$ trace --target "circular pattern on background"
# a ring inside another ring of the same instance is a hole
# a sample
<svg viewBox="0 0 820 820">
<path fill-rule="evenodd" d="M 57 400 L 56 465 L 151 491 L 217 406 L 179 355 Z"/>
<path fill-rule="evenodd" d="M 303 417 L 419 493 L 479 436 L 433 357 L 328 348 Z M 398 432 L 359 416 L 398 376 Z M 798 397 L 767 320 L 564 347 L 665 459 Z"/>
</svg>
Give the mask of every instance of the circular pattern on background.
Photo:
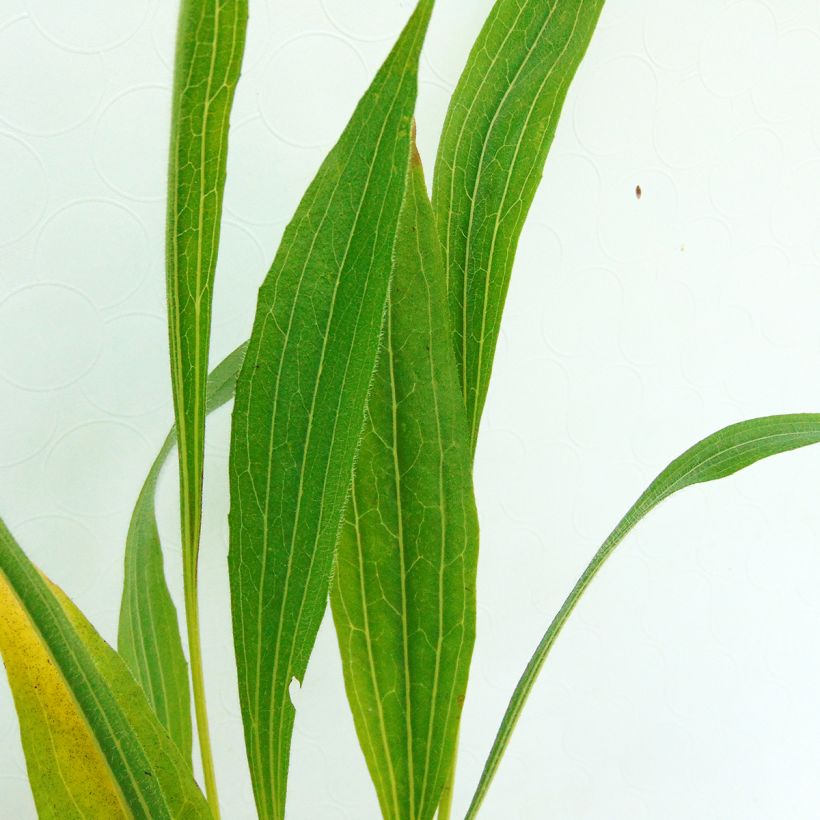
<svg viewBox="0 0 820 820">
<path fill-rule="evenodd" d="M 759 230 L 766 231 L 769 206 L 768 193 L 775 189 L 782 173 L 781 168 L 784 154 L 782 142 L 775 132 L 765 127 L 757 127 L 736 135 L 729 143 L 712 170 L 709 187 L 712 200 L 720 211 L 742 225 L 751 227 L 758 223 Z"/>
<path fill-rule="evenodd" d="M 266 273 L 271 260 L 266 260 L 258 242 L 250 231 L 239 225 L 223 220 L 218 259 L 215 277 L 213 320 L 215 327 L 240 322 L 243 329 L 249 327 L 254 315 L 259 287 Z"/>
<path fill-rule="evenodd" d="M 13 293 L 0 303 L 0 349 L 15 353 L 0 358 L 0 375 L 16 386 L 31 390 L 52 390 L 70 385 L 87 372 L 95 362 L 101 346 L 101 329 L 99 317 L 95 308 L 82 294 L 68 287 L 53 283 L 42 283 L 27 286 Z"/>
<path fill-rule="evenodd" d="M 777 36 L 776 22 L 771 9 L 756 0 L 743 0 L 728 5 L 708 23 L 700 57 L 700 75 L 708 88 L 722 96 L 732 96 L 740 94 L 756 86 L 759 78 L 765 75 L 771 66 L 768 60 L 761 59 L 761 55 L 771 55 L 775 49 Z M 727 48 L 727 43 L 731 43 L 731 48 Z"/>
<path fill-rule="evenodd" d="M 658 154 L 663 161 L 674 168 L 690 167 L 706 161 L 719 153 L 727 134 L 734 126 L 731 109 L 726 102 L 707 89 L 699 76 L 693 74 L 665 84 L 654 126 L 654 142 Z M 692 128 L 692 123 L 708 123 L 709 127 Z"/>
<path fill-rule="evenodd" d="M 576 377 L 570 387 L 567 421 L 567 428 L 573 443 L 585 448 L 605 448 L 611 445 L 612 429 L 608 422 L 602 422 L 601 405 L 603 396 L 606 406 L 606 418 L 628 419 L 633 417 L 641 406 L 641 400 L 644 393 L 643 381 L 639 369 L 621 364 L 599 364 L 604 355 L 597 354 L 590 365 L 578 368 Z M 602 510 L 608 520 L 618 519 L 611 508 Z M 596 505 L 596 513 L 607 505 L 608 501 L 602 501 Z M 633 469 L 632 465 L 624 464 L 623 469 L 629 471 Z M 589 524 L 589 518 L 585 518 L 584 525 Z"/>
<path fill-rule="evenodd" d="M 778 67 L 776 71 L 766 72 L 752 90 L 755 107 L 763 117 L 772 122 L 787 122 L 796 120 L 810 127 L 817 114 L 817 101 L 820 96 L 820 38 L 817 32 L 800 29 L 780 34 L 772 54 L 766 56 L 770 65 Z"/>
<path fill-rule="evenodd" d="M 155 86 L 128 90 L 108 104 L 101 114 L 94 135 L 93 159 L 98 172 L 105 182 L 115 191 L 133 199 L 155 201 L 163 199 L 167 188 L 166 169 L 170 128 L 170 92 L 166 88 Z"/>
<path fill-rule="evenodd" d="M 573 119 L 577 136 L 582 145 L 595 154 L 610 155 L 622 152 L 642 141 L 650 139 L 657 98 L 657 80 L 652 66 L 643 59 L 629 56 L 617 58 L 600 65 L 591 73 L 578 79 L 577 100 L 573 114 Z"/>
<path fill-rule="evenodd" d="M 100 356 L 83 384 L 83 393 L 96 408 L 108 414 L 123 417 L 144 415 L 162 406 L 171 393 L 167 369 L 167 327 L 165 319 L 149 314 L 129 314 L 117 317 L 106 324 L 103 331 L 104 341 Z"/>
<path fill-rule="evenodd" d="M 789 247 L 798 247 L 816 237 L 820 226 L 820 161 L 814 159 L 796 166 L 779 180 L 771 201 L 771 228 L 776 239 Z"/>
<path fill-rule="evenodd" d="M 351 3 L 347 0 L 320 0 L 327 17 L 340 32 L 356 39 L 367 41 L 376 41 L 389 38 L 397 34 L 408 19 L 415 5 L 414 0 L 359 0 L 355 3 Z"/>
<path fill-rule="evenodd" d="M 0 119 L 19 131 L 37 135 L 52 135 L 68 131 L 85 121 L 94 111 L 101 99 L 105 75 L 99 55 L 88 55 L 67 52 L 45 38 L 27 18 L 19 18 L 0 30 L 0 76 L 5 80 L 0 85 Z M 67 3 L 65 8 L 73 10 L 76 4 Z"/>
<path fill-rule="evenodd" d="M 108 0 L 84 0 L 80 2 L 66 2 L 62 0 L 27 0 L 25 6 L 40 31 L 59 47 L 71 51 L 97 52 L 113 48 L 132 37 L 146 16 L 149 0 L 130 0 L 124 3 L 113 3 Z"/>
<path fill-rule="evenodd" d="M 643 372 L 645 367 L 672 361 L 691 333 L 695 308 L 691 290 L 684 284 L 669 275 L 667 267 L 663 266 L 661 275 L 642 277 L 638 275 L 630 279 L 618 336 L 619 347 L 625 360 Z M 636 269 L 642 266 L 630 265 Z"/>
<path fill-rule="evenodd" d="M 44 466 L 45 480 L 58 504 L 69 512 L 87 516 L 100 517 L 127 509 L 134 503 L 149 453 L 149 447 L 144 437 L 133 428 L 120 422 L 102 420 L 83 424 L 62 435 L 51 448 Z"/>
<path fill-rule="evenodd" d="M 654 169 L 636 169 L 630 176 L 621 178 L 616 185 L 607 185 L 604 190 L 599 209 L 598 230 L 601 246 L 607 255 L 616 260 L 631 262 L 650 256 L 661 247 L 674 245 L 677 229 L 678 196 L 674 181 L 667 173 Z M 638 183 L 643 191 L 640 200 L 636 197 L 635 190 Z"/>
<path fill-rule="evenodd" d="M 31 148 L 15 138 L 0 134 L 0 209 L 0 245 L 8 244 L 21 238 L 33 228 L 44 212 L 47 200 L 47 187 L 45 174 L 40 160 Z"/>
<path fill-rule="evenodd" d="M 449 86 L 455 86 L 465 66 L 471 45 L 477 37 L 494 3 L 494 0 L 449 0 L 438 5 L 427 34 L 423 60 L 431 68 L 438 78 Z M 454 32 L 459 33 L 454 39 Z"/>
<path fill-rule="evenodd" d="M 46 515 L 30 519 L 15 526 L 15 535 L 24 548 L 29 558 L 74 599 L 88 591 L 93 585 L 97 576 L 96 570 L 112 560 L 114 551 L 104 551 L 90 529 L 74 519 L 59 515 Z"/>
<path fill-rule="evenodd" d="M 680 70 L 690 68 L 697 63 L 700 46 L 704 36 L 712 0 L 689 0 L 685 4 L 654 2 L 648 4 L 644 26 L 644 40 L 647 51 L 655 64 L 669 69 Z"/>
<path fill-rule="evenodd" d="M 151 32 L 151 37 L 156 54 L 166 67 L 172 70 L 174 65 L 175 39 L 175 33 L 178 20 L 178 9 L 174 3 L 162 2 L 157 2 L 153 11 L 150 24 Z"/>
<path fill-rule="evenodd" d="M 13 409 L 13 422 L 0 425 L 0 467 L 6 467 L 20 463 L 36 455 L 46 447 L 56 429 L 56 415 L 53 401 L 48 393 L 25 391 L 0 379 L 0 407 Z"/>
<path fill-rule="evenodd" d="M 544 340 L 549 347 L 558 354 L 572 356 L 587 353 L 598 353 L 606 349 L 616 351 L 624 299 L 623 285 L 614 270 L 599 267 L 580 271 L 560 288 L 544 307 L 541 327 Z"/>
<path fill-rule="evenodd" d="M 339 36 L 323 33 L 308 33 L 289 40 L 274 53 L 263 70 L 260 82 L 259 109 L 266 124 L 276 135 L 293 145 L 306 148 L 331 145 L 341 133 L 370 78 L 368 68 L 358 51 L 349 43 Z"/>
<path fill-rule="evenodd" d="M 265 125 L 261 118 L 257 117 L 232 129 L 230 154 L 228 162 L 228 180 L 225 193 L 225 210 L 245 223 L 259 225 L 283 224 L 290 220 L 322 157 L 319 149 L 300 150 L 275 137 Z"/>
<path fill-rule="evenodd" d="M 144 278 L 150 262 L 150 248 L 147 233 L 138 218 L 127 208 L 109 200 L 84 200 L 67 206 L 50 217 L 44 225 L 38 241 L 38 270 L 52 279 L 56 279 L 79 290 L 99 307 L 109 307 L 122 301 L 136 290 Z"/>
</svg>

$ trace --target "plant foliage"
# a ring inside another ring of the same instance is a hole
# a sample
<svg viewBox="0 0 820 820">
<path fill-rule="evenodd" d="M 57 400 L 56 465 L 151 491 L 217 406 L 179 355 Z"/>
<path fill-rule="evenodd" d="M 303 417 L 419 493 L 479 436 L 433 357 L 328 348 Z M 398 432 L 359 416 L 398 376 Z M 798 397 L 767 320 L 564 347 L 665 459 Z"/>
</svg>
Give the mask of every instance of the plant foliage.
<svg viewBox="0 0 820 820">
<path fill-rule="evenodd" d="M 69 599 L 34 567 L 0 520 L 0 645 L 16 706 L 31 787 L 40 817 L 217 818 L 219 811 L 205 705 L 198 616 L 197 562 L 200 540 L 206 415 L 234 398 L 230 450 L 230 549 L 228 558 L 235 653 L 246 750 L 258 815 L 265 820 L 284 819 L 295 712 L 289 689 L 304 677 L 317 632 L 330 600 L 350 709 L 383 816 L 395 820 L 449 820 L 461 716 L 475 635 L 479 528 L 472 481 L 472 465 L 518 239 L 541 177 L 568 90 L 594 32 L 604 0 L 496 0 L 453 93 L 440 142 L 430 199 L 412 133 L 420 58 L 434 0 L 419 0 L 391 51 L 295 210 L 258 297 L 250 338 L 208 374 L 212 296 L 219 241 L 230 116 L 244 50 L 248 0 L 181 0 L 172 108 L 166 245 L 170 360 L 175 421 L 145 479 L 127 534 L 117 653 L 107 645 Z M 820 414 L 769 416 L 732 425 L 698 442 L 661 472 L 605 540 L 545 633 L 511 698 L 466 816 L 477 815 L 529 695 L 559 632 L 606 559 L 645 515 L 680 489 L 726 477 L 768 456 L 820 442 Z M 175 447 L 178 453 L 188 662 L 168 585 L 154 507 L 159 475 Z M 207 800 L 194 779 L 191 689 Z"/>
</svg>

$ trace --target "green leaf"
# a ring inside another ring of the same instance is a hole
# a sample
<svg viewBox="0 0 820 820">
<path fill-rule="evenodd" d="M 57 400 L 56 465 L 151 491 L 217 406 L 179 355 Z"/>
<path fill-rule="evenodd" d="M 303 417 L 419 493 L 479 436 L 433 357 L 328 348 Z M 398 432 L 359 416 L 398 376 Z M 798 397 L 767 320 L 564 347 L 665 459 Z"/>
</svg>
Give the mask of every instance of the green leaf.
<svg viewBox="0 0 820 820">
<path fill-rule="evenodd" d="M 158 477 L 167 456 L 173 448 L 175 436 L 169 435 L 151 468 L 136 503 L 126 540 L 124 585 L 119 623 L 118 648 L 120 654 L 143 689 L 159 720 L 190 764 L 192 739 L 188 670 L 181 643 L 176 611 L 165 581 L 162 553 L 154 510 L 154 500 Z"/>
<path fill-rule="evenodd" d="M 157 719 L 143 692 L 117 654 L 100 638 L 85 618 L 61 592 L 47 582 L 22 551 L 0 520 L 0 646 L 20 720 L 21 735 L 37 809 L 40 818 L 124 817 L 151 820 L 211 817 L 211 813 L 194 780 L 188 763 Z"/>
<path fill-rule="evenodd" d="M 227 154 L 229 118 L 243 54 L 247 16 L 247 0 L 182 0 L 178 25 L 174 79 L 166 246 L 167 288 L 172 382 L 179 443 L 184 547 L 190 550 L 198 541 L 203 465 L 205 404 L 213 283 L 217 257 Z"/>
<path fill-rule="evenodd" d="M 465 820 L 475 816 L 491 783 L 528 696 L 556 638 L 581 597 L 608 557 L 638 522 L 661 502 L 676 492 L 689 486 L 726 477 L 764 458 L 820 442 L 820 414 L 796 414 L 758 418 L 731 425 L 707 437 L 686 451 L 663 470 L 625 515 L 603 543 L 578 581 L 541 640 L 513 694 L 494 742 Z"/>
<path fill-rule="evenodd" d="M 162 552 L 155 512 L 156 487 L 160 472 L 176 442 L 176 430 L 172 428 L 150 469 L 133 511 L 126 542 L 124 584 L 119 622 L 118 651 L 145 692 L 159 719 L 176 743 L 185 758 L 190 761 L 192 737 L 189 688 L 186 663 L 182 648 L 176 611 L 168 590 L 164 574 Z M 243 344 L 226 357 L 212 372 L 207 383 L 206 410 L 207 414 L 222 406 L 233 397 L 234 385 L 246 349 Z"/>
<path fill-rule="evenodd" d="M 433 188 L 433 204 L 443 249 L 456 358 L 467 408 L 473 449 L 486 396 L 513 260 L 521 230 L 542 174 L 568 88 L 589 43 L 604 0 L 497 0 L 472 50 L 450 103 L 437 158 Z"/>
<path fill-rule="evenodd" d="M 370 384 L 374 370 L 392 263 L 392 253 L 410 153 L 410 126 L 416 97 L 418 60 L 433 1 L 421 0 L 402 34 L 300 203 L 260 293 L 254 326 L 236 391 L 230 458 L 231 493 L 229 565 L 240 700 L 256 804 L 261 818 L 283 817 L 294 710 L 288 693 L 292 680 L 301 681 L 326 605 L 336 542 L 347 499 Z"/>
<path fill-rule="evenodd" d="M 452 349 L 445 285 L 435 223 L 418 154 L 414 154 L 395 249 L 395 262 L 380 352 L 349 505 L 337 553 L 336 575 L 331 597 L 347 691 L 359 737 L 385 818 L 427 819 L 435 814 L 453 754 L 475 636 L 475 582 L 478 541 L 478 524 L 473 494 L 467 421 Z"/>
<path fill-rule="evenodd" d="M 247 0 L 182 0 L 178 25 L 173 92 L 166 241 L 166 265 L 171 375 L 178 440 L 183 566 L 186 616 L 195 709 L 208 800 L 218 813 L 202 671 L 197 594 L 197 565 L 201 532 L 206 392 L 214 273 L 216 267 L 226 169 L 229 120 L 243 55 L 248 12 Z"/>
</svg>

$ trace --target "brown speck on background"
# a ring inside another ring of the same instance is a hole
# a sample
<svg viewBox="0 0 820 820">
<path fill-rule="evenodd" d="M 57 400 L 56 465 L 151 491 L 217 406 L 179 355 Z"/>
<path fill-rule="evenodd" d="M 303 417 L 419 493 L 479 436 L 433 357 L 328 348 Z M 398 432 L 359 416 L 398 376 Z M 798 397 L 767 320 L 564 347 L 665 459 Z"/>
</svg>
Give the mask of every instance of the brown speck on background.
<svg viewBox="0 0 820 820">
<path fill-rule="evenodd" d="M 642 196 L 642 190 L 640 185 L 637 185 L 635 189 L 635 194 L 637 199 L 640 200 Z"/>
</svg>

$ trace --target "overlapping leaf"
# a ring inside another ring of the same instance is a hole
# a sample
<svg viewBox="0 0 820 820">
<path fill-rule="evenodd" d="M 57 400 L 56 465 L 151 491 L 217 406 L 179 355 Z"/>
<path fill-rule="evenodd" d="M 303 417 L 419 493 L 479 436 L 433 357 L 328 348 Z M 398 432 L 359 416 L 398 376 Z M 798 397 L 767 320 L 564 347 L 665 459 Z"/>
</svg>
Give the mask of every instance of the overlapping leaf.
<svg viewBox="0 0 820 820">
<path fill-rule="evenodd" d="M 188 763 L 157 719 L 143 693 L 118 655 L 101 639 L 82 615 L 61 592 L 49 584 L 25 556 L 0 520 L 0 646 L 17 708 L 30 780 L 40 818 L 124 817 L 149 820 L 211 817 L 211 813 L 194 780 Z"/>
<path fill-rule="evenodd" d="M 347 689 L 359 738 L 386 818 L 433 818 L 453 754 L 475 633 L 475 578 L 479 529 L 473 497 L 467 421 L 452 349 L 445 285 L 434 220 L 418 155 L 414 153 L 395 251 L 395 262 L 377 370 L 368 402 L 368 413 L 348 509 L 337 554 L 337 569 L 331 598 Z"/>
<path fill-rule="evenodd" d="M 191 756 L 191 737 L 190 692 L 186 663 L 181 644 L 176 610 L 169 594 L 164 574 L 162 552 L 155 512 L 155 495 L 159 475 L 176 442 L 175 427 L 169 433 L 148 474 L 133 511 L 126 542 L 124 584 L 119 622 L 118 651 L 144 690 L 158 717 L 187 759 Z M 212 412 L 232 399 L 235 382 L 245 351 L 244 344 L 226 357 L 210 374 L 207 385 L 206 413 Z"/>
<path fill-rule="evenodd" d="M 649 486 L 605 540 L 564 603 L 539 644 L 517 686 L 504 716 L 465 820 L 476 816 L 490 785 L 534 683 L 561 629 L 582 596 L 609 556 L 639 521 L 660 503 L 678 491 L 692 485 L 724 478 L 764 458 L 820 442 L 820 414 L 795 414 L 759 418 L 738 423 L 722 429 L 699 442 L 669 464 Z"/>
<path fill-rule="evenodd" d="M 473 449 L 486 396 L 512 264 L 520 233 L 540 179 L 568 88 L 589 43 L 604 0 L 497 0 L 472 50 L 450 103 L 437 158 L 433 189 L 433 204 L 442 243 L 456 358 L 467 409 Z"/>
<path fill-rule="evenodd" d="M 230 573 L 235 644 L 245 737 L 258 812 L 262 818 L 283 817 L 294 710 L 288 693 L 293 678 L 301 682 L 326 604 L 337 537 L 346 502 L 370 383 L 373 375 L 410 150 L 410 124 L 416 97 L 418 60 L 433 1 L 421 0 L 402 34 L 300 203 L 260 293 L 254 326 L 236 392 L 231 445 Z"/>
</svg>

